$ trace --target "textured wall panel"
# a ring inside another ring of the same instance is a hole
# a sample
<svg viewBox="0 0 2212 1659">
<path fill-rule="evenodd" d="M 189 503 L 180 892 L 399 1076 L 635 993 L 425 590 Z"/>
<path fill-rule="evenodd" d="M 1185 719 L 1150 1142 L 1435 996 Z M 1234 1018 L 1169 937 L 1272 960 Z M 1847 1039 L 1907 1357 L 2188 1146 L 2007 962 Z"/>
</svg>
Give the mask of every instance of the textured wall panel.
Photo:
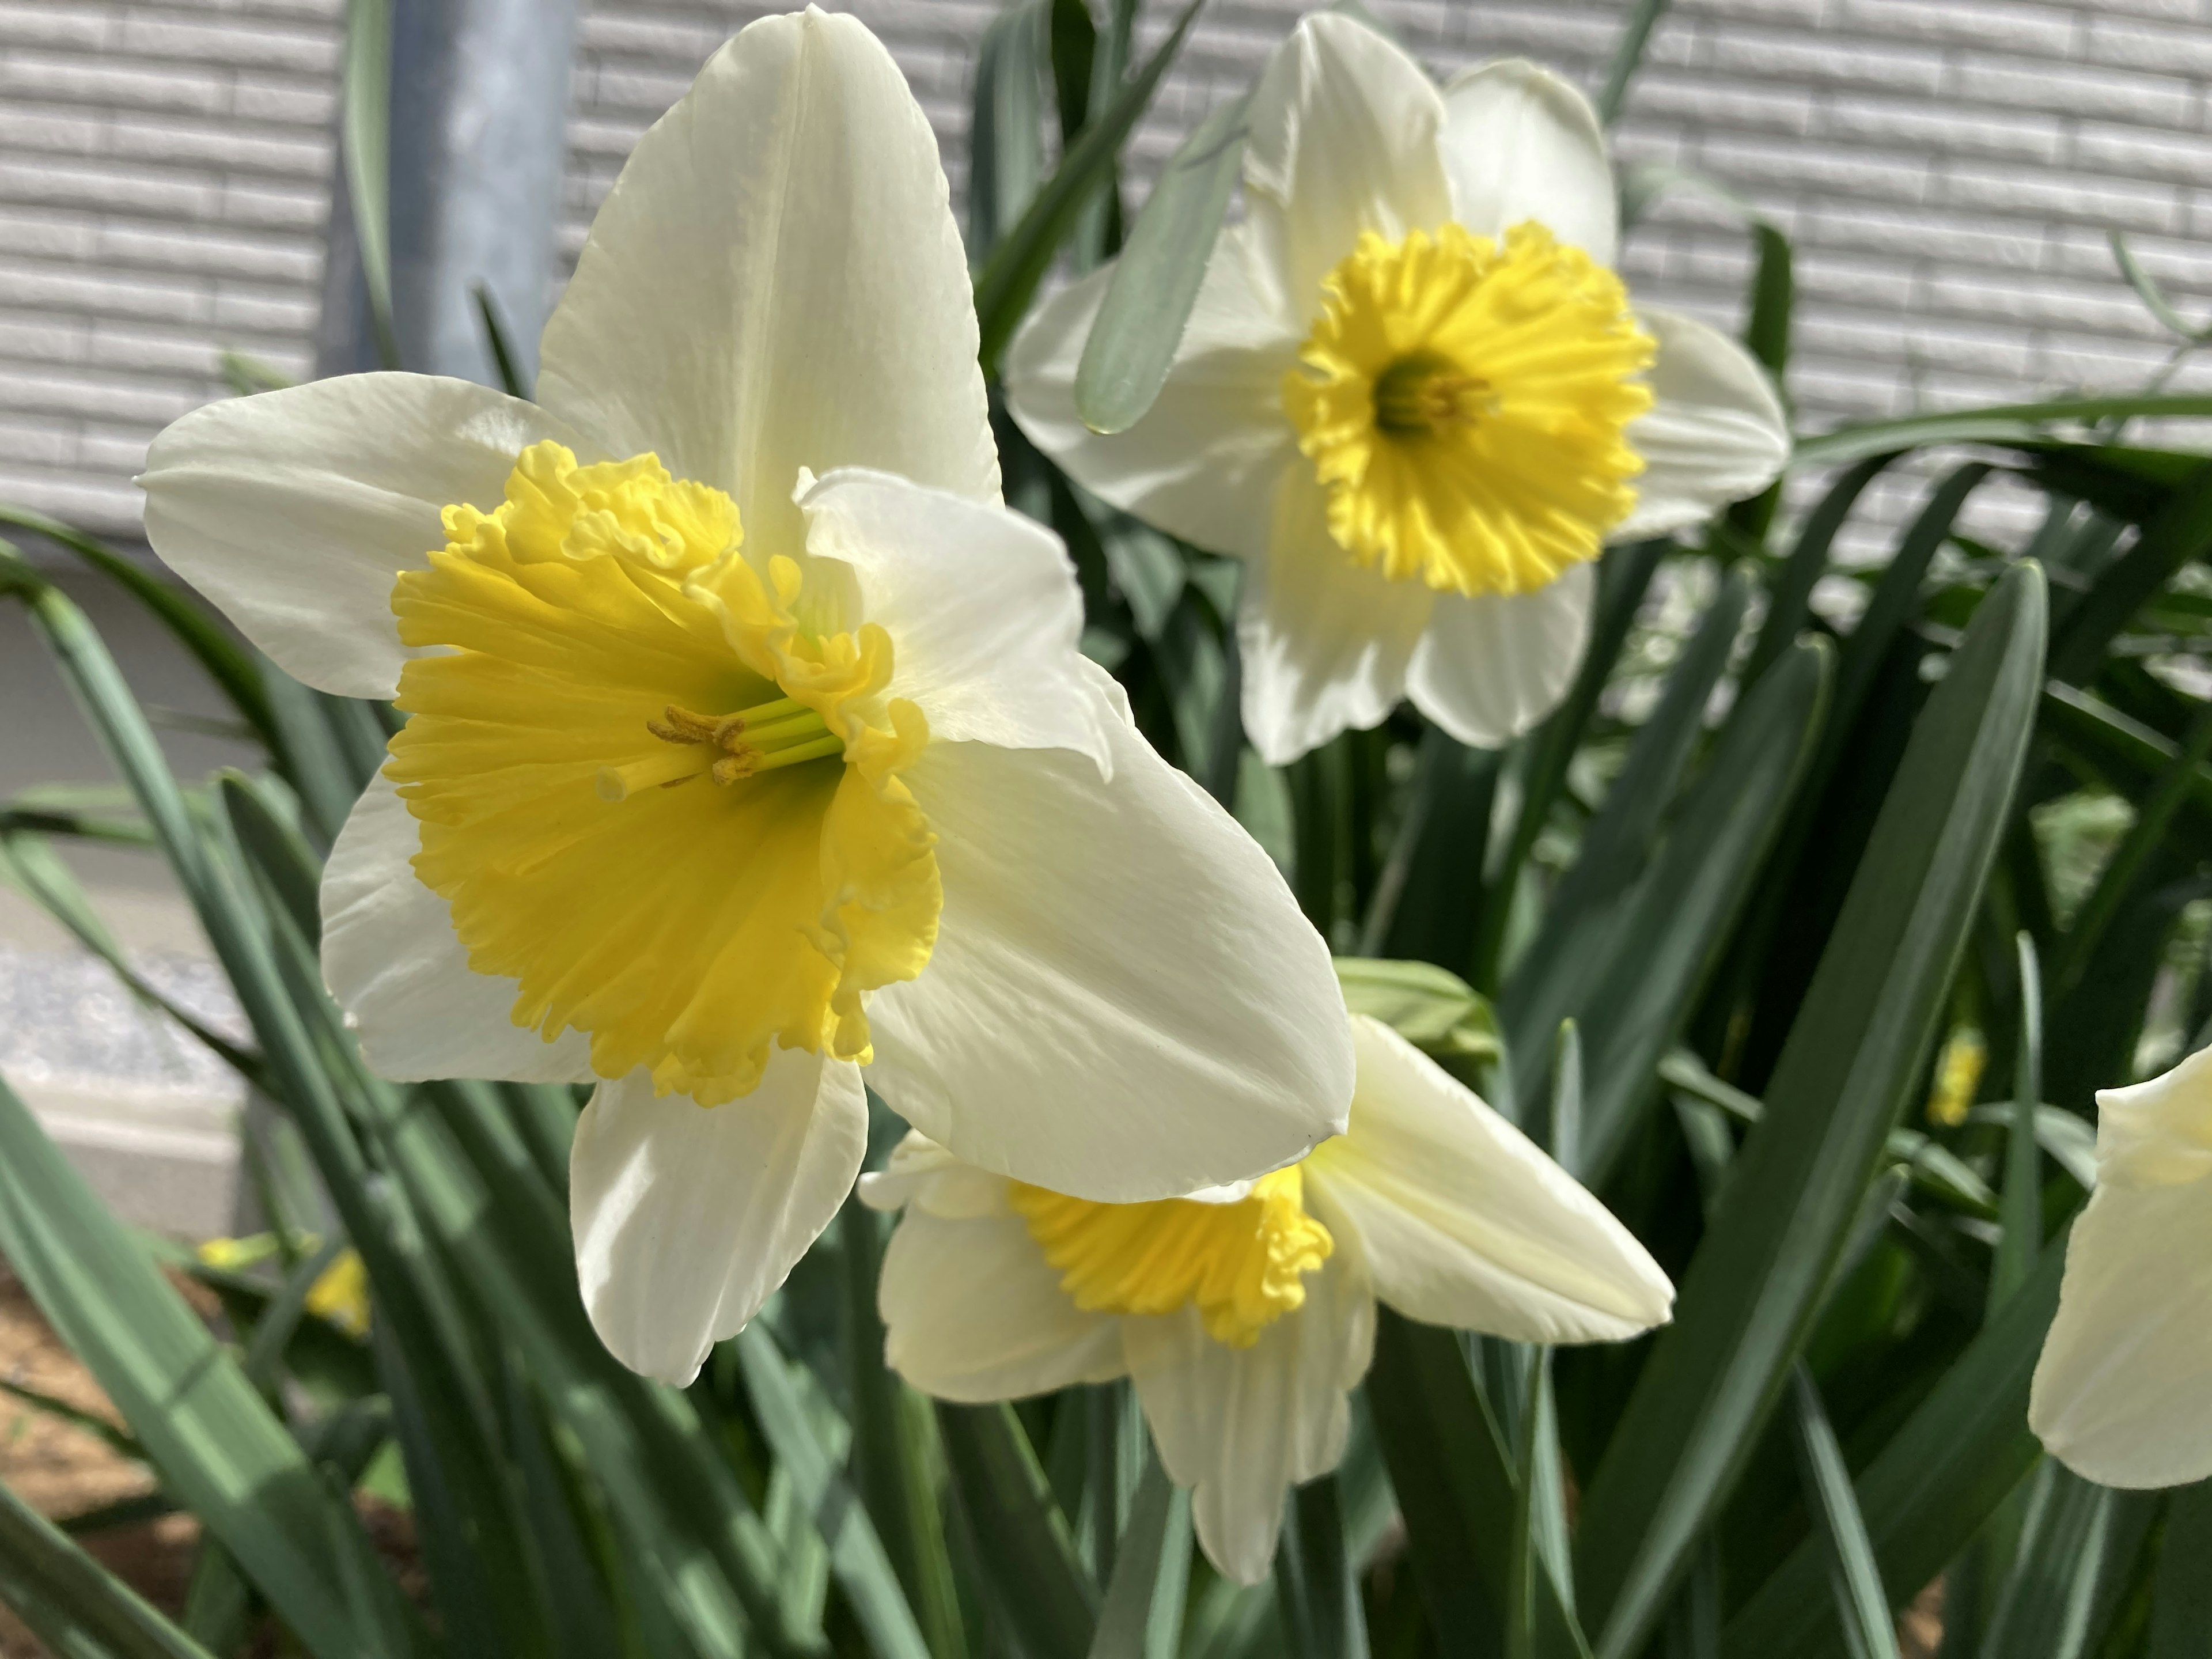
<svg viewBox="0 0 2212 1659">
<path fill-rule="evenodd" d="M 1722 179 L 1787 228 L 1798 245 L 1801 332 L 1790 386 L 1808 426 L 1911 408 L 2141 384 L 2163 363 L 2167 342 L 2115 276 L 2106 234 L 2118 229 L 2188 309 L 2212 295 L 2212 13 L 2206 0 L 2111 0 L 2073 6 L 1990 0 L 1679 0 L 1656 32 L 1619 138 L 1627 158 L 1688 165 Z M 164 5 L 0 0 L 0 492 L 118 530 L 136 522 L 129 476 L 162 422 L 217 391 L 216 358 L 226 347 L 303 368 L 319 288 L 339 0 L 177 0 Z M 587 9 L 578 42 L 560 264 L 565 268 L 624 155 L 717 43 L 762 5 L 605 0 Z M 1594 88 L 1613 47 L 1618 5 L 1373 0 L 1374 7 L 1439 74 L 1497 52 L 1538 55 Z M 986 0 L 857 0 L 854 8 L 891 45 L 943 137 L 957 198 L 963 179 L 970 49 L 995 8 Z M 1138 185 L 1210 104 L 1243 87 L 1297 12 L 1272 0 L 1215 0 L 1138 143 Z M 1713 210 L 1670 202 L 1632 235 L 1625 265 L 1641 292 L 1730 321 L 1750 265 L 1742 234 Z M 2212 387 L 2212 368 L 2186 364 L 2176 388 Z M 1164 30 L 1169 6 L 1150 0 L 1146 40 Z"/>
</svg>

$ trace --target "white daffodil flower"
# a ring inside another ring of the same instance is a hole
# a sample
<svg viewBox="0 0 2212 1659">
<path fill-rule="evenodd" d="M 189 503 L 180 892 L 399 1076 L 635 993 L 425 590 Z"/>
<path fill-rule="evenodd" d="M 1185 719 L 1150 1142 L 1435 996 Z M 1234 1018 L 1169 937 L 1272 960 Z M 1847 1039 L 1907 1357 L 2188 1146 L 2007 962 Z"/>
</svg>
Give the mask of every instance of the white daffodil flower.
<svg viewBox="0 0 2212 1659">
<path fill-rule="evenodd" d="M 1491 62 L 1438 88 L 1405 52 L 1354 19 L 1310 15 L 1273 57 L 1253 95 L 1243 164 L 1245 220 L 1221 233 L 1169 378 L 1151 411 L 1123 434 L 1101 437 L 1077 417 L 1073 383 L 1111 270 L 1097 271 L 1043 305 L 1012 343 L 1005 378 L 1013 416 L 1043 451 L 1103 499 L 1200 546 L 1246 561 L 1239 618 L 1244 726 L 1263 757 L 1279 765 L 1348 729 L 1376 726 L 1403 696 L 1458 740 L 1498 745 L 1547 715 L 1569 687 L 1588 636 L 1595 559 L 1607 542 L 1646 538 L 1691 525 L 1769 484 L 1790 451 L 1784 413 L 1762 369 L 1737 343 L 1697 320 L 1632 303 L 1613 267 L 1619 229 L 1614 185 L 1595 112 L 1573 87 L 1526 61 Z"/>
<path fill-rule="evenodd" d="M 2099 1094 L 2095 1189 L 2071 1229 L 2058 1308 L 2033 1379 L 2029 1425 L 2051 1454 L 2083 1477 L 2108 1487 L 2148 1488 L 2184 1485 L 2212 1476 L 2212 1050 L 2200 1050 L 2158 1079 Z"/>
<path fill-rule="evenodd" d="M 144 481 L 153 544 L 286 670 L 330 693 L 395 700 L 410 715 L 386 769 L 338 836 L 325 876 L 324 970 L 373 1067 L 387 1077 L 600 1080 L 574 1139 L 570 1198 L 582 1291 L 603 1339 L 633 1368 L 680 1382 L 757 1310 L 839 1206 L 864 1156 L 863 1062 L 888 1102 L 973 1163 L 1107 1200 L 1148 1199 L 1279 1166 L 1341 1126 L 1353 1068 L 1327 952 L 1258 847 L 1137 735 L 1113 684 L 1078 654 L 1081 599 L 1060 545 L 1000 506 L 967 267 L 931 130 L 888 52 L 857 21 L 811 9 L 746 27 L 640 143 L 607 198 L 544 337 L 536 404 L 456 380 L 386 373 L 335 380 L 202 409 L 156 441 Z"/>
<path fill-rule="evenodd" d="M 1669 1318 L 1673 1286 L 1636 1238 L 1540 1148 L 1385 1024 L 1358 1015 L 1350 1022 L 1359 1068 L 1349 1129 L 1297 1165 L 1212 1192 L 1139 1205 L 1099 1205 L 976 1170 L 917 1133 L 906 1137 L 884 1172 L 861 1177 L 860 1197 L 877 1209 L 905 1209 L 885 1255 L 878 1292 L 890 1364 L 920 1390 L 945 1400 L 981 1403 L 1132 1376 L 1167 1474 L 1194 1492 L 1195 1529 L 1208 1557 L 1225 1576 L 1254 1583 L 1269 1570 L 1287 1488 L 1330 1472 L 1344 1451 L 1349 1393 L 1368 1370 L 1377 1298 L 1413 1319 L 1548 1344 L 1626 1339 Z"/>
</svg>

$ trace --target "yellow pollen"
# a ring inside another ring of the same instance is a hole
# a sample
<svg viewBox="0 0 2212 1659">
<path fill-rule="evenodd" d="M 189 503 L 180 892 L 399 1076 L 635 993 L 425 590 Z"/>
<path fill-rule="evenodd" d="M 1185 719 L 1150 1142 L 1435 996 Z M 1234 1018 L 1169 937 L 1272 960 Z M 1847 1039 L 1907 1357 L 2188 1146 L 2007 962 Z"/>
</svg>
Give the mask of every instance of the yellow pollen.
<svg viewBox="0 0 2212 1659">
<path fill-rule="evenodd" d="M 1165 1315 L 1195 1303 L 1209 1336 L 1230 1347 L 1250 1348 L 1268 1325 L 1302 1305 L 1305 1294 L 1303 1276 L 1319 1268 L 1334 1249 L 1330 1232 L 1303 1207 L 1303 1170 L 1295 1165 L 1259 1178 L 1243 1199 L 1218 1205 L 1180 1198 L 1137 1204 L 1104 1204 L 1078 1199 L 1017 1182 L 1010 1183 L 1010 1200 L 1052 1266 L 1061 1272 L 1061 1288 L 1085 1310 L 1133 1315 Z"/>
<path fill-rule="evenodd" d="M 893 642 L 879 625 L 836 617 L 838 595 L 805 597 L 805 615 L 839 623 L 824 630 L 799 625 L 805 574 L 790 557 L 747 558 L 734 506 L 720 490 L 671 477 L 653 455 L 584 467 L 557 443 L 524 450 L 495 508 L 446 507 L 447 545 L 396 581 L 392 601 L 403 641 L 421 651 L 403 670 L 398 703 L 410 714 L 386 769 L 420 828 L 416 872 L 447 900 L 472 969 L 518 982 L 514 1020 L 552 1039 L 570 1028 L 589 1034 L 593 1071 L 611 1079 L 648 1067 L 658 1086 L 713 1105 L 750 1092 L 775 1046 L 869 1059 L 866 992 L 918 975 L 933 950 L 941 901 L 933 833 L 902 776 L 929 741 L 921 710 L 889 695 Z"/>
<path fill-rule="evenodd" d="M 1601 551 L 1607 532 L 1631 512 L 1643 461 L 1625 434 L 1652 400 L 1639 376 L 1656 347 L 1636 325 L 1618 277 L 1531 221 L 1493 241 L 1452 223 L 1391 244 L 1370 231 L 1324 281 L 1322 312 L 1282 387 L 1284 406 L 1324 493 L 1330 535 L 1358 564 L 1449 592 L 1512 593 L 1536 590 Z"/>
</svg>

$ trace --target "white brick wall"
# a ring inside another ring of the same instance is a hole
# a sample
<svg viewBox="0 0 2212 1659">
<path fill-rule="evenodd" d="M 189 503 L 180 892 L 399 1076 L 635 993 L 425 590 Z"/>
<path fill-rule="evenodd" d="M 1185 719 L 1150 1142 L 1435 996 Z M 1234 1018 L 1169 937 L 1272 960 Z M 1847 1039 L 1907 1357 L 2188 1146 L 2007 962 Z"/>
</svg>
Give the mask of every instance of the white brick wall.
<svg viewBox="0 0 2212 1659">
<path fill-rule="evenodd" d="M 295 374 L 306 371 L 322 259 L 341 0 L 179 0 L 171 4 L 13 0 L 0 4 L 0 495 L 107 530 L 137 526 L 137 493 L 129 483 L 151 434 L 169 419 L 222 391 L 216 363 L 226 348 L 259 356 Z"/>
<path fill-rule="evenodd" d="M 1797 243 L 1801 331 L 1790 385 L 1808 426 L 1910 408 L 2139 383 L 2162 358 L 2161 335 L 2113 273 L 2104 233 L 2119 228 L 2187 310 L 2212 298 L 2212 0 L 2110 0 L 2069 5 L 1996 0 L 1679 0 L 1656 32 L 1619 137 L 1626 157 L 1679 162 L 1722 178 L 1786 226 Z M 218 391 L 216 358 L 232 348 L 302 371 L 318 295 L 341 0 L 0 0 L 0 494 L 119 531 L 137 522 L 128 477 L 161 423 Z M 580 29 L 562 259 L 564 268 L 629 146 L 725 35 L 767 6 L 730 0 L 596 0 Z M 1501 52 L 1540 56 L 1594 88 L 1611 52 L 1621 7 L 1599 0 L 1370 0 L 1437 72 Z M 943 138 L 957 191 L 963 176 L 970 52 L 994 0 L 853 0 L 902 61 Z M 1210 104 L 1245 84 L 1297 11 L 1289 0 L 1214 0 L 1137 145 L 1145 175 Z M 1727 321 L 1737 316 L 1749 261 L 1741 234 L 1705 207 L 1669 203 L 1631 239 L 1626 268 L 1641 291 Z M 1170 0 L 1149 0 L 1146 39 L 1164 31 Z M 2211 364 L 2184 371 L 2178 389 L 2212 387 Z"/>
</svg>

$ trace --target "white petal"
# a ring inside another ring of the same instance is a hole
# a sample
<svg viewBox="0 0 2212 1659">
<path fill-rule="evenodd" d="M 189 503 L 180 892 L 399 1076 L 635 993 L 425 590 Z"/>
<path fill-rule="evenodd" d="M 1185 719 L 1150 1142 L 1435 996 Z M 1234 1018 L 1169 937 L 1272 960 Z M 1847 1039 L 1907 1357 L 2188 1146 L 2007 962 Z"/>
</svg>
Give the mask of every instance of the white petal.
<svg viewBox="0 0 2212 1659">
<path fill-rule="evenodd" d="M 902 1218 L 886 1250 L 878 1304 L 887 1330 L 885 1361 L 911 1385 L 936 1398 L 971 1403 L 1018 1398 L 1080 1383 L 1109 1381 L 1125 1371 L 1117 1317 L 1078 1310 L 1018 1216 L 1008 1211 L 988 1218 L 952 1220 L 914 1210 Z"/>
<path fill-rule="evenodd" d="M 1348 1136 L 1323 1148 L 1306 1166 L 1308 1184 L 1354 1226 L 1378 1297 L 1403 1314 L 1429 1322 L 1543 1343 L 1623 1340 L 1668 1321 L 1674 1288 L 1643 1247 L 1605 1207 L 1515 1127 L 1387 1026 L 1364 1016 L 1352 1019 L 1360 1073 Z"/>
<path fill-rule="evenodd" d="M 1279 319 L 1251 280 L 1244 230 L 1235 226 L 1222 232 L 1169 376 L 1147 414 L 1121 434 L 1103 437 L 1086 428 L 1075 410 L 1073 388 L 1078 366 L 1112 271 L 1105 267 L 1052 296 L 1027 320 L 1006 356 L 1004 379 L 1009 409 L 1026 436 L 1079 483 L 1103 500 L 1201 548 L 1243 558 L 1265 555 L 1276 480 L 1299 457 L 1280 397 L 1284 376 L 1291 368 L 1303 328 Z"/>
<path fill-rule="evenodd" d="M 610 1351 L 629 1368 L 680 1387 L 693 1379 L 712 1344 L 736 1334 L 776 1289 L 835 1215 L 853 1184 L 866 1150 L 867 1119 L 858 1067 L 796 1049 L 777 1049 L 753 1093 L 719 1107 L 703 1108 L 680 1094 L 655 1097 L 649 1072 L 601 1085 L 579 1121 L 570 1164 L 571 1218 L 581 1293 L 594 1327 Z"/>
<path fill-rule="evenodd" d="M 1613 178 L 1601 126 L 1588 99 L 1562 78 L 1524 59 L 1491 62 L 1466 70 L 1446 87 L 1441 147 L 1457 221 L 1477 234 L 1494 237 L 1530 219 L 1546 225 L 1562 243 L 1581 247 L 1595 262 L 1610 268 L 1617 258 L 1618 215 Z"/>
<path fill-rule="evenodd" d="M 1438 148 L 1444 109 L 1438 91 L 1414 60 L 1374 30 L 1344 15 L 1317 11 L 1306 16 L 1271 59 L 1254 94 L 1243 167 L 1248 192 L 1248 222 L 1277 275 L 1275 283 L 1297 317 L 1310 319 L 1320 310 L 1322 279 L 1352 251 L 1364 230 L 1395 241 L 1413 229 L 1433 229 L 1451 217 L 1450 194 Z"/>
<path fill-rule="evenodd" d="M 215 603 L 259 647 L 294 677 L 333 695 L 388 699 L 409 652 L 400 642 L 389 603 L 398 574 L 428 568 L 429 553 L 446 545 L 440 510 L 458 502 L 496 508 L 520 449 L 543 438 L 557 440 L 591 460 L 602 456 L 561 421 L 531 404 L 468 382 L 410 374 L 377 374 L 341 377 L 204 406 L 174 422 L 153 441 L 145 473 L 147 538 L 165 562 Z"/>
<path fill-rule="evenodd" d="M 2112 1184 L 2101 1180 L 2071 1231 L 2058 1309 L 2034 1376 L 2028 1422 L 2050 1451 L 2075 1472 L 2101 1485 L 2127 1488 L 2174 1486 L 2212 1475 L 2212 1179 L 2152 1186 Z"/>
<path fill-rule="evenodd" d="M 1322 489 L 1304 462 L 1285 471 L 1277 501 L 1270 556 L 1247 565 L 1239 607 L 1243 720 L 1248 735 L 1263 760 L 1282 766 L 1347 729 L 1369 729 L 1385 720 L 1405 693 L 1407 672 L 1436 604 L 1437 595 L 1421 580 L 1390 581 L 1372 568 L 1358 567 L 1328 532 Z"/>
<path fill-rule="evenodd" d="M 1208 1338 L 1194 1307 L 1162 1318 L 1131 1318 L 1122 1322 L 1129 1368 L 1165 1469 L 1178 1485 L 1193 1487 L 1194 1529 L 1208 1558 L 1224 1576 L 1248 1584 L 1265 1577 L 1274 1553 L 1287 1489 L 1333 1470 L 1342 1455 L 1348 1424 L 1348 1392 L 1365 1373 L 1371 1354 L 1375 1307 L 1355 1255 L 1340 1254 L 1305 1280 L 1305 1304 L 1267 1327 L 1250 1349 L 1234 1349 Z"/>
<path fill-rule="evenodd" d="M 368 1066 L 381 1077 L 404 1081 L 469 1078 L 535 1081 L 575 1081 L 591 1076 L 588 1036 L 571 1030 L 550 1043 L 510 1018 L 519 991 L 515 981 L 471 971 L 445 900 L 417 879 L 410 862 L 420 848 L 417 823 L 391 783 L 379 775 L 349 815 L 326 863 L 322 886 L 322 968 L 326 985 L 348 1016 Z"/>
<path fill-rule="evenodd" d="M 1438 594 L 1427 630 L 1413 653 L 1407 677 L 1407 692 L 1417 708 L 1458 741 L 1476 747 L 1499 747 L 1547 717 L 1566 695 L 1577 672 L 1587 645 L 1595 586 L 1594 566 L 1575 565 L 1542 588 L 1518 596 Z"/>
<path fill-rule="evenodd" d="M 858 576 L 865 618 L 884 626 L 892 639 L 895 668 L 890 693 L 915 702 L 927 719 L 933 741 L 977 741 L 1005 748 L 1064 748 L 1085 754 L 1103 769 L 1111 767 L 1107 728 L 1115 717 L 1093 684 L 1078 647 L 1084 621 L 1082 596 L 1065 548 L 1053 533 L 1020 514 L 876 472 L 845 468 L 820 480 L 805 495 L 809 552 L 844 562 Z"/>
<path fill-rule="evenodd" d="M 884 1170 L 862 1175 L 856 1189 L 863 1203 L 878 1211 L 893 1212 L 911 1205 L 936 1217 L 952 1220 L 1012 1215 L 1006 1178 L 968 1165 L 918 1131 L 909 1130 L 895 1147 Z"/>
<path fill-rule="evenodd" d="M 2160 1076 L 2129 1087 L 2099 1091 L 2096 1150 L 2099 1185 L 2153 1187 L 2199 1182 L 2212 1175 L 2212 1049 L 2199 1049 Z"/>
<path fill-rule="evenodd" d="M 1104 1202 L 1153 1199 L 1243 1178 L 1293 1160 L 1340 1124 L 1351 1091 L 1351 1050 L 1328 955 L 1268 859 L 1228 814 L 1117 720 L 1110 785 L 1088 761 L 1066 752 L 933 744 L 906 775 L 935 833 L 945 899 L 939 939 L 921 977 L 878 992 L 868 1006 L 877 1048 L 870 1081 L 892 1108 L 968 1163 Z"/>
<path fill-rule="evenodd" d="M 802 544 L 804 528 L 790 497 L 799 467 L 871 466 L 981 500 L 996 498 L 999 477 L 980 371 L 969 275 L 932 131 L 892 58 L 860 21 L 811 9 L 753 22 L 710 58 L 690 90 L 639 142 L 605 203 L 543 340 L 538 398 L 626 454 L 653 450 L 673 472 L 725 489 L 737 502 L 749 550 L 789 554 Z"/>
<path fill-rule="evenodd" d="M 1614 543 L 1644 539 L 1699 523 L 1722 507 L 1763 491 L 1787 463 L 1792 447 L 1787 416 L 1765 370 L 1740 343 L 1705 324 L 1682 314 L 1638 307 L 1638 320 L 1658 343 L 1658 354 L 1646 378 L 1656 398 L 1652 408 L 1627 428 L 1628 440 L 1647 463 L 1645 471 L 1634 481 L 1638 500 L 1628 518 L 1609 533 Z"/>
</svg>

